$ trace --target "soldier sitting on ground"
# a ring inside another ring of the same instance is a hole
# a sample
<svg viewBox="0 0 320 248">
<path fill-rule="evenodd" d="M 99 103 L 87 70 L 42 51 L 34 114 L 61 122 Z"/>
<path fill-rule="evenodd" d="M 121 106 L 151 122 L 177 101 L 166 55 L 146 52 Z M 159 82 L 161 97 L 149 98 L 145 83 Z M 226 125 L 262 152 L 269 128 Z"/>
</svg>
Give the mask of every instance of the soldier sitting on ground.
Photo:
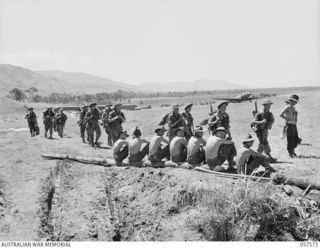
<svg viewBox="0 0 320 248">
<path fill-rule="evenodd" d="M 25 115 L 25 119 L 27 119 L 28 124 L 31 136 L 31 137 L 35 137 L 37 134 L 37 129 L 39 128 L 38 126 L 36 114 L 33 112 L 33 108 L 28 108 L 28 112 L 26 116 Z"/>
<path fill-rule="evenodd" d="M 67 114 L 64 114 L 62 107 L 61 109 L 60 107 L 59 112 L 56 117 L 56 122 L 58 134 L 62 139 L 63 135 L 63 130 L 65 126 L 66 120 L 68 119 L 66 115 Z"/>
<path fill-rule="evenodd" d="M 184 129 L 185 128 L 181 127 L 177 129 L 176 128 L 176 133 L 174 138 L 171 140 L 169 148 L 171 157 L 170 157 L 172 162 L 178 163 L 183 162 L 186 160 L 187 156 L 187 146 L 188 142 L 184 137 Z"/>
<path fill-rule="evenodd" d="M 169 161 L 170 157 L 169 146 L 170 142 L 166 139 L 163 136 L 166 130 L 164 127 L 165 126 L 158 126 L 155 130 L 155 135 L 151 138 L 149 148 L 149 160 L 152 162 L 161 162 L 162 159 L 167 158 Z"/>
<path fill-rule="evenodd" d="M 140 138 L 142 134 L 140 129 L 137 127 L 136 127 L 133 133 L 133 137 L 132 138 L 129 142 L 129 162 L 141 162 L 144 157 L 148 154 L 149 150 L 149 143 L 147 140 Z M 144 143 L 146 145 L 143 147 Z"/>
<path fill-rule="evenodd" d="M 205 153 L 204 146 L 206 145 L 206 141 L 202 138 L 203 136 L 204 131 L 202 127 L 200 126 L 196 126 L 194 130 L 194 134 L 190 139 L 188 143 L 187 150 L 187 155 L 188 153 L 187 159 L 188 163 L 193 164 L 200 164 L 204 162 L 205 160 Z"/>
<path fill-rule="evenodd" d="M 119 135 L 119 139 L 114 143 L 113 148 L 113 155 L 117 166 L 121 166 L 122 165 L 122 161 L 128 156 L 129 149 L 128 148 L 128 143 L 126 140 L 129 136 L 126 131 L 121 131 Z"/>
<path fill-rule="evenodd" d="M 268 161 L 268 157 L 263 155 L 262 154 L 251 149 L 252 145 L 253 145 L 254 141 L 253 137 L 249 134 L 243 141 L 243 147 L 241 148 L 240 149 L 238 154 L 236 160 L 237 165 L 239 174 L 251 175 L 260 165 L 264 167 L 266 171 L 262 174 L 265 176 L 270 176 L 270 172 L 275 172 L 275 168 L 271 167 Z"/>
<path fill-rule="evenodd" d="M 235 169 L 233 166 L 233 159 L 235 155 L 236 157 L 236 150 L 234 144 L 234 142 L 229 140 L 225 138 L 226 136 L 227 131 L 222 127 L 218 127 L 209 138 L 207 141 L 207 143 L 205 148 L 205 152 L 206 162 L 211 170 L 219 172 L 223 172 L 226 170 L 221 166 L 227 159 L 229 166 L 228 171 L 234 171 Z"/>
</svg>

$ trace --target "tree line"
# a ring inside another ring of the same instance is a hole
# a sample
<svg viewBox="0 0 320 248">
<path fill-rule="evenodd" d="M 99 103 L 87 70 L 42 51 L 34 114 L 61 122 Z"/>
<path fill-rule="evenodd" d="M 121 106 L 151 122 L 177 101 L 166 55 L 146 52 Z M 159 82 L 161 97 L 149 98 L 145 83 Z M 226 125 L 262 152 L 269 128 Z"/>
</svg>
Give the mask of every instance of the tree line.
<svg viewBox="0 0 320 248">
<path fill-rule="evenodd" d="M 61 93 L 53 92 L 46 96 L 39 95 L 39 91 L 36 87 L 32 87 L 26 90 L 17 88 L 12 89 L 9 93 L 8 97 L 17 101 L 25 101 L 47 103 L 68 103 L 81 104 L 85 103 L 96 102 L 99 104 L 103 104 L 110 103 L 118 101 L 130 103 L 132 99 L 150 98 L 169 97 L 181 97 L 204 94 L 211 94 L 216 91 L 201 91 L 179 92 L 157 92 L 153 93 L 145 92 L 139 92 L 127 91 L 119 90 L 114 92 L 108 93 L 105 92 L 93 94 L 87 94 L 75 95 L 67 93 Z"/>
</svg>

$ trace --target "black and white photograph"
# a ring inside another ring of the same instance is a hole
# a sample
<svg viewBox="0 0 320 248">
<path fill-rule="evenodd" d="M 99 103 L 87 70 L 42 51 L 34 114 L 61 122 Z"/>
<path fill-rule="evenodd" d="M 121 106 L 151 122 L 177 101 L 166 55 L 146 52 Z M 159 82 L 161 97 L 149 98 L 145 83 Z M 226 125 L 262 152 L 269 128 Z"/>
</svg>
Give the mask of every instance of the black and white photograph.
<svg viewBox="0 0 320 248">
<path fill-rule="evenodd" d="M 265 244 L 269 246 L 319 247 L 320 236 L 320 0 L 0 0 L 0 247 L 105 247 L 112 242 L 124 242 L 128 245 L 176 245 L 164 242 L 180 241 L 187 245 L 258 246 Z"/>
</svg>

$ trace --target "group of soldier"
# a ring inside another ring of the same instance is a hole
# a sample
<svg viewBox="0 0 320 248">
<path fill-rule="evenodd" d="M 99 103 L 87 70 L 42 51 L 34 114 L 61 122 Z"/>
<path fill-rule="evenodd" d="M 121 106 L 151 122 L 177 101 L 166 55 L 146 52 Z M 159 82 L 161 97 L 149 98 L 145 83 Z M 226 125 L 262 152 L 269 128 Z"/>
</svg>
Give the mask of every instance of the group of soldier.
<svg viewBox="0 0 320 248">
<path fill-rule="evenodd" d="M 251 148 L 254 142 L 254 138 L 249 134 L 242 139 L 242 146 L 237 153 L 231 134 L 230 127 L 230 118 L 226 111 L 229 102 L 223 102 L 218 105 L 218 109 L 212 115 L 207 122 L 210 135 L 207 141 L 203 139 L 204 128 L 200 125 L 194 127 L 193 118 L 191 114 L 192 104 L 185 105 L 185 110 L 181 115 L 179 112 L 179 105 L 173 105 L 171 113 L 165 116 L 168 129 L 165 128 L 163 120 L 154 130 L 155 133 L 150 141 L 141 138 L 142 134 L 140 129 L 136 127 L 129 142 L 126 140 L 129 136 L 126 131 L 120 131 L 119 138 L 113 145 L 113 155 L 117 165 L 121 165 L 124 159 L 128 158 L 130 162 L 141 162 L 147 154 L 151 163 L 161 162 L 168 160 L 177 163 L 187 162 L 192 165 L 207 164 L 211 170 L 218 172 L 233 171 L 243 174 L 252 174 L 258 167 L 262 166 L 265 168 L 264 175 L 268 175 L 276 170 L 269 164 L 278 161 L 271 156 L 271 151 L 268 139 L 269 130 L 271 129 L 275 119 L 270 109 L 273 103 L 270 100 L 262 102 L 263 110 L 260 112 L 255 112 L 251 126 L 255 132 L 259 142 L 258 150 L 256 152 Z M 297 111 L 295 106 L 299 100 L 298 95 L 293 95 L 286 101 L 287 105 L 280 115 L 286 121 L 287 149 L 290 157 L 296 157 L 294 150 L 301 141 L 298 135 L 296 124 L 297 124 Z M 227 170 L 222 166 L 226 160 L 228 164 Z M 163 137 L 166 131 L 168 138 Z"/>
<path fill-rule="evenodd" d="M 83 143 L 89 142 L 93 146 L 100 146 L 98 141 L 101 135 L 100 125 L 102 125 L 108 137 L 108 145 L 111 147 L 119 138 L 121 131 L 123 130 L 122 123 L 125 122 L 125 116 L 121 109 L 121 103 L 117 103 L 114 105 L 114 109 L 110 109 L 112 105 L 106 105 L 105 109 L 101 112 L 97 107 L 97 103 L 93 103 L 88 106 L 84 106 L 80 111 L 80 119 L 78 123 L 80 127 L 80 132 Z M 87 131 L 87 139 L 84 137 Z"/>
<path fill-rule="evenodd" d="M 63 133 L 65 125 L 66 122 L 68 118 L 66 114 L 64 112 L 62 108 L 57 108 L 53 110 L 54 109 L 50 107 L 46 109 L 46 110 L 43 114 L 43 122 L 45 130 L 45 138 L 52 139 L 53 131 L 58 132 L 58 136 L 63 139 Z M 26 116 L 25 117 L 27 120 L 31 136 L 32 137 L 34 137 L 40 133 L 36 115 L 32 107 L 30 107 Z M 48 135 L 48 131 L 49 133 L 49 138 Z"/>
<path fill-rule="evenodd" d="M 80 109 L 80 118 L 79 122 L 81 138 L 84 143 L 88 142 L 93 146 L 99 146 L 99 139 L 101 135 L 100 126 L 103 126 L 108 137 L 108 145 L 113 148 L 113 155 L 117 165 L 121 165 L 124 159 L 128 157 L 129 162 L 141 162 L 147 154 L 151 163 L 161 162 L 165 159 L 177 163 L 187 162 L 192 165 L 206 163 L 211 170 L 219 172 L 236 170 L 240 173 L 250 174 L 261 165 L 265 168 L 266 174 L 275 170 L 269 165 L 277 160 L 271 156 L 271 151 L 268 139 L 268 134 L 275 120 L 270 108 L 273 103 L 269 100 L 263 102 L 263 111 L 254 113 L 254 118 L 251 125 L 259 141 L 257 152 L 251 148 L 255 139 L 250 135 L 243 139 L 242 146 L 238 152 L 232 139 L 230 127 L 230 119 L 227 110 L 228 102 L 223 102 L 218 105 L 216 111 L 212 112 L 210 117 L 206 122 L 210 135 L 207 141 L 202 138 L 205 131 L 201 125 L 194 126 L 194 122 L 191 112 L 193 104 L 189 104 L 184 107 L 184 112 L 180 114 L 178 105 L 172 106 L 172 111 L 164 116 L 154 131 L 154 135 L 149 142 L 141 137 L 142 133 L 140 129 L 136 127 L 129 142 L 126 140 L 129 136 L 122 126 L 126 119 L 124 114 L 121 110 L 121 103 L 115 103 L 113 110 L 110 105 L 106 105 L 103 111 L 98 110 L 96 102 Z M 287 137 L 287 149 L 290 157 L 296 157 L 295 149 L 301 142 L 297 129 L 297 111 L 295 107 L 299 100 L 298 95 L 293 95 L 286 101 L 287 105 L 280 115 L 286 122 L 284 129 Z M 48 108 L 43 114 L 46 139 L 49 130 L 49 139 L 52 139 L 53 130 L 57 131 L 60 137 L 63 138 L 63 131 L 67 118 L 62 108 L 56 109 Z M 27 118 L 32 138 L 39 133 L 39 129 L 33 108 L 29 108 Z M 227 170 L 222 166 L 226 160 L 228 164 Z M 163 137 L 167 130 L 167 138 Z M 164 128 L 167 123 L 168 129 Z"/>
</svg>

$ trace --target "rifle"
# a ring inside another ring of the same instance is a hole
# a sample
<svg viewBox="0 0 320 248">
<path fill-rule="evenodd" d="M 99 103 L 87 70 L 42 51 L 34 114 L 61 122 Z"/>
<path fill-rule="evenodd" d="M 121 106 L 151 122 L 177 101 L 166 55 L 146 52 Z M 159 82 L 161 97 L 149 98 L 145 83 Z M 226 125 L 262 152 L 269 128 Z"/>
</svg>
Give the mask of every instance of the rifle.
<svg viewBox="0 0 320 248">
<path fill-rule="evenodd" d="M 258 113 L 257 102 L 256 100 L 254 103 L 255 104 L 255 108 L 252 112 L 253 114 L 254 119 Z M 257 126 L 256 125 L 251 123 L 251 129 L 255 132 L 257 132 Z"/>
</svg>

